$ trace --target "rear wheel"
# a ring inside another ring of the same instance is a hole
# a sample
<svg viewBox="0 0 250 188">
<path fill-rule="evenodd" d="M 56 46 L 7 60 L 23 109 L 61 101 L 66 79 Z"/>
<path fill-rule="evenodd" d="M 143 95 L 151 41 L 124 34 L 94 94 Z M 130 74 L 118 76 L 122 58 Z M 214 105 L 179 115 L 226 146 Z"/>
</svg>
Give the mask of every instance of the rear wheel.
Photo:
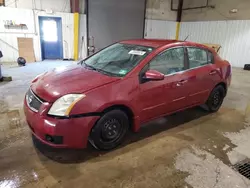
<svg viewBox="0 0 250 188">
<path fill-rule="evenodd" d="M 210 112 L 214 112 L 218 111 L 222 104 L 225 96 L 225 90 L 223 86 L 219 85 L 220 86 L 216 86 L 212 91 L 206 103 L 206 105 L 208 109 Z"/>
<path fill-rule="evenodd" d="M 98 121 L 91 131 L 89 140 L 92 145 L 98 149 L 105 150 L 109 150 L 114 148 L 118 146 L 122 141 L 126 134 L 129 127 L 129 120 L 127 114 L 120 110 L 113 110 L 104 114 Z"/>
</svg>

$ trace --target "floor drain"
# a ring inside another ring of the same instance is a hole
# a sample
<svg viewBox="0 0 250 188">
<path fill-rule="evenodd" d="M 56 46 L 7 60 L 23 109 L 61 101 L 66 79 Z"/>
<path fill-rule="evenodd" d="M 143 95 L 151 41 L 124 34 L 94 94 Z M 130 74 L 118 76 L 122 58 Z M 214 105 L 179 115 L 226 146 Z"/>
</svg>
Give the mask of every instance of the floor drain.
<svg viewBox="0 0 250 188">
<path fill-rule="evenodd" d="M 233 166 L 235 170 L 236 170 L 242 175 L 249 179 L 250 179 L 250 161 L 244 161 L 237 163 L 234 165 Z"/>
</svg>

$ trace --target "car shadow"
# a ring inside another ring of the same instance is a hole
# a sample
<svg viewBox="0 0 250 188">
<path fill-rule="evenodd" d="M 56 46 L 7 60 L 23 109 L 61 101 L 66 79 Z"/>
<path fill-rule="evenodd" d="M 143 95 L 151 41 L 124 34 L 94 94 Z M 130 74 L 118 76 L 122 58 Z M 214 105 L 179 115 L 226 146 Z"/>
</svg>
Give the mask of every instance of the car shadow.
<svg viewBox="0 0 250 188">
<path fill-rule="evenodd" d="M 143 124 L 139 132 L 137 133 L 130 132 L 127 136 L 124 142 L 119 147 L 113 150 L 120 149 L 132 143 L 134 143 L 144 139 L 168 130 L 172 129 L 181 125 L 209 114 L 207 111 L 203 110 L 199 107 L 195 107 L 190 109 L 173 114 L 169 116 L 163 117 L 145 124 Z M 54 148 L 49 146 L 42 143 L 36 138 L 32 134 L 33 143 L 35 147 L 37 152 L 41 154 L 50 159 L 59 163 L 81 163 L 83 162 L 105 154 L 110 151 L 102 151 L 94 149 L 89 143 L 88 147 L 85 149 L 68 149 Z"/>
</svg>

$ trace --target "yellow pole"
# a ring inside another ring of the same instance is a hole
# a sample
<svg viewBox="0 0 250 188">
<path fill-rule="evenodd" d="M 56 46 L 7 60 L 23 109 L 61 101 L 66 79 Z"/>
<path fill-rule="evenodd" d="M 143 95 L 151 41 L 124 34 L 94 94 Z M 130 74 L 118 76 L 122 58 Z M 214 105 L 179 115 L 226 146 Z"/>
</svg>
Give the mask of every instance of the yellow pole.
<svg viewBox="0 0 250 188">
<path fill-rule="evenodd" d="M 78 60 L 78 49 L 79 33 L 79 13 L 74 13 L 74 60 Z"/>
<path fill-rule="evenodd" d="M 179 39 L 179 35 L 180 27 L 181 22 L 176 22 L 176 35 L 175 39 L 178 40 Z"/>
</svg>

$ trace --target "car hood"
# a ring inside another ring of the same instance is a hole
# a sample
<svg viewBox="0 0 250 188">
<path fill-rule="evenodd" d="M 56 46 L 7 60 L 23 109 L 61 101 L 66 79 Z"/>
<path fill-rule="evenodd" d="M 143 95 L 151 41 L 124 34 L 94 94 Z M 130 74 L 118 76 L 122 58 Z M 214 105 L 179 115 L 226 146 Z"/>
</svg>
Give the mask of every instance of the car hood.
<svg viewBox="0 0 250 188">
<path fill-rule="evenodd" d="M 42 99 L 48 102 L 53 102 L 60 97 L 66 94 L 77 93 L 83 93 L 96 88 L 113 82 L 121 78 L 115 77 L 111 77 L 95 71 L 87 69 L 80 65 L 72 65 L 74 66 L 63 67 L 59 67 L 52 70 L 40 76 L 32 82 L 31 88 L 35 94 Z"/>
</svg>

